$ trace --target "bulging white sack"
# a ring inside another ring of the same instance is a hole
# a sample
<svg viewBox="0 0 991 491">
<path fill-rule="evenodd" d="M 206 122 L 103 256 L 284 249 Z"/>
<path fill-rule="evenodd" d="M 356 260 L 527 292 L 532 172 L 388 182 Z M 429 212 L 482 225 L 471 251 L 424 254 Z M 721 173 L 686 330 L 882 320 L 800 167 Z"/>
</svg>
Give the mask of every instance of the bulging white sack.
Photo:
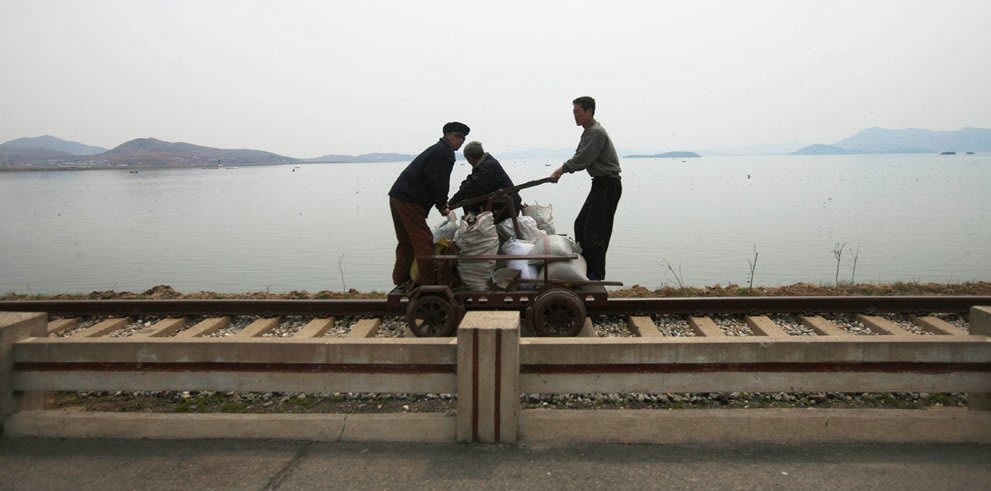
<svg viewBox="0 0 991 491">
<path fill-rule="evenodd" d="M 556 234 L 554 225 L 552 205 L 544 205 L 534 204 L 523 207 L 522 215 L 534 218 L 539 229 L 544 231 L 548 235 Z"/>
<path fill-rule="evenodd" d="M 517 220 L 522 240 L 535 241 L 541 236 L 546 235 L 538 226 L 537 222 L 533 217 L 523 216 L 518 216 Z M 515 231 L 513 226 L 512 219 L 508 218 L 499 223 L 497 226 L 500 239 L 504 241 L 516 237 Z"/>
<path fill-rule="evenodd" d="M 524 256 L 529 255 L 536 245 L 531 241 L 522 240 L 511 238 L 502 245 L 501 254 L 511 256 Z M 523 259 L 514 259 L 510 260 L 506 259 L 506 267 L 520 271 L 520 278 L 525 279 L 537 279 L 539 272 L 538 267 L 530 264 L 529 260 Z"/>
<path fill-rule="evenodd" d="M 581 248 L 572 238 L 562 235 L 545 235 L 535 240 L 535 247 L 530 254 L 537 255 L 555 255 L 560 256 L 581 253 Z"/>
<path fill-rule="evenodd" d="M 507 289 L 516 279 L 520 278 L 520 271 L 515 269 L 507 268 L 496 269 L 492 276 L 492 280 L 495 285 L 501 289 Z"/>
<path fill-rule="evenodd" d="M 577 259 L 566 261 L 551 262 L 546 264 L 548 280 L 555 281 L 582 281 L 587 280 L 587 264 L 583 256 L 579 255 Z"/>
<path fill-rule="evenodd" d="M 454 237 L 460 256 L 494 255 L 498 253 L 499 239 L 491 212 L 481 212 L 471 224 L 463 218 Z M 459 260 L 457 269 L 462 282 L 471 291 L 482 291 L 490 289 L 490 282 L 495 266 L 495 260 L 475 261 Z"/>
<path fill-rule="evenodd" d="M 435 244 L 444 239 L 453 240 L 454 236 L 458 229 L 457 217 L 455 212 L 451 211 L 443 222 L 441 222 L 432 228 L 433 241 Z"/>
</svg>

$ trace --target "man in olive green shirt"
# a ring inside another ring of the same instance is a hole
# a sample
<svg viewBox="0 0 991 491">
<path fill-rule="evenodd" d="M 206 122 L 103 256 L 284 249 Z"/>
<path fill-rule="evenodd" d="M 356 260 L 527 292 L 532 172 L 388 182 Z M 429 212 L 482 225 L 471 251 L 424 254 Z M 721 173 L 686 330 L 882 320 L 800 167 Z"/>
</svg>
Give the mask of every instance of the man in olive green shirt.
<svg viewBox="0 0 991 491">
<path fill-rule="evenodd" d="M 565 172 L 571 173 L 585 169 L 592 178 L 592 185 L 584 204 L 575 221 L 575 238 L 580 245 L 588 266 L 587 277 L 591 280 L 605 280 L 606 254 L 612 233 L 615 212 L 622 193 L 619 159 L 614 146 L 606 131 L 594 118 L 595 102 L 593 98 L 585 96 L 573 100 L 573 113 L 576 124 L 584 128 L 579 144 L 574 156 L 553 172 L 551 176 L 556 182 Z"/>
</svg>

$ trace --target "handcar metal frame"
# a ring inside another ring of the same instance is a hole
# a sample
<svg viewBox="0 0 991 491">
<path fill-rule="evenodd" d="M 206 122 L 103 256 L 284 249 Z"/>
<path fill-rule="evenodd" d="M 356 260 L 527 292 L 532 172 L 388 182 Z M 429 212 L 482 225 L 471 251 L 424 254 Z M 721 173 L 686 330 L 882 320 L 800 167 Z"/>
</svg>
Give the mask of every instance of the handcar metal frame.
<svg viewBox="0 0 991 491">
<path fill-rule="evenodd" d="M 547 265 L 552 262 L 575 260 L 579 256 L 575 254 L 566 256 L 544 255 L 515 256 L 498 254 L 494 255 L 466 256 L 447 254 L 416 257 L 431 261 L 437 272 L 437 285 L 418 285 L 408 289 L 399 285 L 388 294 L 387 301 L 390 309 L 405 313 L 410 330 L 418 337 L 451 336 L 467 310 L 517 310 L 524 314 L 524 330 L 543 336 L 576 336 L 584 325 L 588 307 L 605 307 L 608 296 L 605 286 L 622 286 L 622 282 L 593 280 L 568 281 L 550 280 Z M 543 277 L 538 279 L 513 279 L 504 290 L 471 291 L 459 286 L 455 273 L 457 264 L 462 261 L 491 261 L 518 260 L 522 258 L 543 263 Z M 481 203 L 484 211 L 497 211 L 503 206 L 512 221 L 516 238 L 521 239 L 514 197 L 521 190 L 557 180 L 545 178 L 496 191 L 451 205 L 451 210 Z"/>
</svg>

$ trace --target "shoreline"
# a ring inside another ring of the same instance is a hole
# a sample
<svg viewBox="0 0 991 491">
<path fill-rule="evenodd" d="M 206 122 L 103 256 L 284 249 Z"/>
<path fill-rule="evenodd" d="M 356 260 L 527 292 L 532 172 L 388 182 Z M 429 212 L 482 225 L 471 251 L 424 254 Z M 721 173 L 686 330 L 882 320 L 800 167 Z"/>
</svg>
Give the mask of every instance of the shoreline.
<svg viewBox="0 0 991 491">
<path fill-rule="evenodd" d="M 682 288 L 667 286 L 651 289 L 638 285 L 608 292 L 610 298 L 770 296 L 874 296 L 937 295 L 991 295 L 991 282 L 984 281 L 957 283 L 927 283 L 909 282 L 841 284 L 837 286 L 808 283 L 797 283 L 779 287 L 756 286 L 752 289 L 737 284 Z M 158 285 L 139 293 L 109 290 L 86 293 L 70 293 L 42 294 L 7 292 L 0 294 L 0 300 L 87 300 L 138 299 L 386 299 L 387 292 L 374 291 L 364 292 L 352 289 L 345 292 L 329 290 L 310 292 L 303 290 L 294 290 L 287 292 L 270 292 L 266 291 L 237 293 L 229 293 L 208 291 L 180 292 L 167 285 Z"/>
</svg>

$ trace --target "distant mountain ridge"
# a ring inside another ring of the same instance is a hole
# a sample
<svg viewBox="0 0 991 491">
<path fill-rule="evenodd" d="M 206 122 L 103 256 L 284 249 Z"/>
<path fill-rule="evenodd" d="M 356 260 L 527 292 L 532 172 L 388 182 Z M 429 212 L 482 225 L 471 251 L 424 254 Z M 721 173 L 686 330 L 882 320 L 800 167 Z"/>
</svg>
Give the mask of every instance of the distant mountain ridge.
<svg viewBox="0 0 991 491">
<path fill-rule="evenodd" d="M 139 138 L 124 143 L 102 154 L 93 156 L 93 160 L 114 164 L 160 166 L 207 165 L 220 163 L 259 164 L 289 163 L 298 160 L 293 158 L 259 150 L 243 149 L 223 149 L 203 146 L 180 142 L 169 142 L 151 138 Z"/>
<path fill-rule="evenodd" d="M 900 129 L 888 129 L 875 127 L 863 130 L 832 145 L 809 145 L 791 154 L 802 155 L 877 153 L 940 153 L 945 151 L 968 152 L 991 152 L 991 129 L 969 127 L 954 131 L 936 131 L 916 128 Z"/>
<path fill-rule="evenodd" d="M 802 148 L 794 152 L 789 153 L 792 155 L 846 155 L 851 154 L 862 153 L 832 145 L 818 144 L 814 144 Z"/>
<path fill-rule="evenodd" d="M 372 153 L 357 155 L 330 154 L 308 159 L 300 159 L 259 150 L 247 149 L 222 149 L 181 142 L 170 142 L 152 138 L 139 138 L 124 143 L 109 150 L 47 135 L 37 137 L 19 138 L 0 144 L 0 169 L 32 169 L 142 167 L 197 167 L 224 164 L 265 165 L 307 162 L 348 163 L 408 162 L 416 156 L 402 153 Z M 900 153 L 991 152 L 991 129 L 968 127 L 954 131 L 935 131 L 915 128 L 901 129 L 867 128 L 832 145 L 819 144 L 807 146 L 791 153 L 797 155 L 836 155 L 866 153 Z M 572 149 L 532 148 L 520 151 L 498 151 L 493 154 L 504 162 L 524 160 L 564 158 L 573 154 Z M 669 152 L 659 154 L 626 156 L 626 158 L 692 158 L 701 156 L 695 152 Z"/>
<path fill-rule="evenodd" d="M 623 158 L 697 158 L 702 157 L 698 153 L 686 151 L 672 151 L 668 152 L 648 155 L 627 155 Z"/>
<path fill-rule="evenodd" d="M 101 147 L 86 145 L 78 142 L 66 140 L 49 135 L 45 135 L 37 137 L 29 137 L 19 138 L 0 144 L 0 147 L 8 149 L 43 149 L 73 155 L 93 155 L 105 152 L 107 149 Z"/>
<path fill-rule="evenodd" d="M 35 161 L 70 158 L 77 156 L 83 156 L 99 154 L 105 152 L 105 148 L 87 145 L 77 142 L 62 139 L 49 135 L 45 135 L 37 137 L 29 137 L 19 138 L 0 144 L 0 162 Z"/>
<path fill-rule="evenodd" d="M 332 154 L 310 159 L 301 159 L 253 149 L 223 149 L 182 142 L 170 142 L 150 137 L 131 140 L 109 150 L 45 135 L 41 137 L 20 138 L 0 144 L 0 169 L 33 169 L 37 170 L 56 169 L 103 168 L 128 167 L 134 168 L 177 167 L 198 167 L 234 164 L 249 165 L 265 165 L 308 162 L 344 163 L 348 162 L 363 163 L 409 161 L 416 156 L 400 153 L 371 153 L 354 156 Z"/>
<path fill-rule="evenodd" d="M 370 153 L 358 155 L 344 155 L 330 154 L 314 158 L 300 160 L 301 162 L 318 163 L 364 163 L 409 161 L 415 158 L 414 155 L 395 153 Z"/>
</svg>

